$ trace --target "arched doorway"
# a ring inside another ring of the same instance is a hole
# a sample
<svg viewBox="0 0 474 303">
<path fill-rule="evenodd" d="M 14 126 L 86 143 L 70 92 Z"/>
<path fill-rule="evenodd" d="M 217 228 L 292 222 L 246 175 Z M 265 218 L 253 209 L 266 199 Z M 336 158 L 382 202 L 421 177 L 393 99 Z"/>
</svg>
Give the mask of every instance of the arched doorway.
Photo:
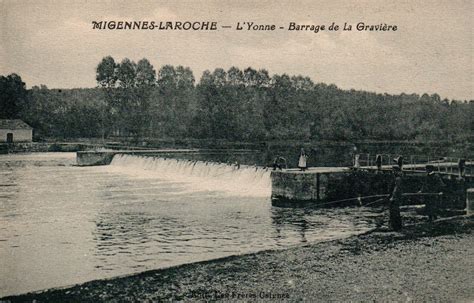
<svg viewBox="0 0 474 303">
<path fill-rule="evenodd" d="M 13 143 L 13 133 L 7 133 L 7 143 Z"/>
</svg>

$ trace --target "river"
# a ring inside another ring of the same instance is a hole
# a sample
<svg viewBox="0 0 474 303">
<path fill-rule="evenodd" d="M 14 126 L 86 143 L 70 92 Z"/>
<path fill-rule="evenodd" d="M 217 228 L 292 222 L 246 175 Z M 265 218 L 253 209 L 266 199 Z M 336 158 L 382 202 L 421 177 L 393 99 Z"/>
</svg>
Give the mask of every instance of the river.
<svg viewBox="0 0 474 303">
<path fill-rule="evenodd" d="M 75 153 L 0 154 L 0 297 L 62 286 L 209 259 L 270 249 L 278 249 L 303 243 L 321 241 L 348 236 L 365 231 L 372 227 L 370 210 L 362 208 L 330 209 L 293 209 L 272 207 L 270 199 L 270 171 L 260 168 L 183 160 L 144 158 L 129 156 L 116 156 L 110 166 L 75 167 Z"/>
</svg>

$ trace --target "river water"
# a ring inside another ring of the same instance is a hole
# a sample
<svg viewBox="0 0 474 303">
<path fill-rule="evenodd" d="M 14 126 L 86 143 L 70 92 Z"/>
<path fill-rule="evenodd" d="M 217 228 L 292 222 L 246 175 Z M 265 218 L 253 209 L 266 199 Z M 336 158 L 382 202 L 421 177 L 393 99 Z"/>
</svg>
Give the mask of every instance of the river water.
<svg viewBox="0 0 474 303">
<path fill-rule="evenodd" d="M 221 257 L 344 237 L 365 231 L 372 227 L 370 211 L 362 208 L 332 209 L 290 209 L 271 206 L 270 197 L 271 187 L 270 172 L 261 168 L 181 160 L 145 158 L 130 156 L 116 156 L 110 166 L 75 167 L 75 153 L 38 153 L 26 154 L 0 155 L 0 297 L 54 287 L 66 286 L 82 282 Z"/>
</svg>

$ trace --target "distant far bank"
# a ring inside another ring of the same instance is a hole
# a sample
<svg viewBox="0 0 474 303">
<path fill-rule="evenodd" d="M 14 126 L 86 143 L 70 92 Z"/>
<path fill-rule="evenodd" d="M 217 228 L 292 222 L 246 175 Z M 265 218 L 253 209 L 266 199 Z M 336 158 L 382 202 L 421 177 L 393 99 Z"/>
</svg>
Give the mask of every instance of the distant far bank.
<svg viewBox="0 0 474 303">
<path fill-rule="evenodd" d="M 249 150 L 267 153 L 268 162 L 276 156 L 295 157 L 300 149 L 304 147 L 310 156 L 310 161 L 323 157 L 327 158 L 330 153 L 334 158 L 340 153 L 341 163 L 349 161 L 351 156 L 356 153 L 368 153 L 373 155 L 381 153 L 397 155 L 427 155 L 433 159 L 437 157 L 474 157 L 474 147 L 472 139 L 458 140 L 438 140 L 434 141 L 426 140 L 360 140 L 356 141 L 316 140 L 278 140 L 256 141 L 236 141 L 221 139 L 165 138 L 110 137 L 112 138 L 76 138 L 72 139 L 56 138 L 50 138 L 39 141 L 28 143 L 0 144 L 0 154 L 23 152 L 73 152 L 90 150 L 111 149 L 165 149 L 170 148 L 195 149 Z"/>
<path fill-rule="evenodd" d="M 104 147 L 106 146 L 111 147 L 118 146 L 134 148 L 156 148 L 179 147 L 191 147 L 195 148 L 204 147 L 224 148 L 249 147 L 282 146 L 310 146 L 314 145 L 331 146 L 362 146 L 367 144 L 386 145 L 403 145 L 410 146 L 433 145 L 472 145 L 473 138 L 458 138 L 455 140 L 446 139 L 434 140 L 377 140 L 373 139 L 349 141 L 351 140 L 274 140 L 248 141 L 238 141 L 222 139 L 206 139 L 184 138 L 141 138 L 129 136 L 131 137 L 119 137 L 99 138 L 95 137 L 89 138 L 51 138 L 34 139 L 33 142 L 22 142 L 11 144 L 0 143 L 0 145 L 23 146 L 60 145 L 97 146 Z"/>
<path fill-rule="evenodd" d="M 308 77 L 284 74 L 271 75 L 265 70 L 256 70 L 250 67 L 243 70 L 236 67 L 225 70 L 221 68 L 205 72 L 197 83 L 192 70 L 186 67 L 165 65 L 156 73 L 153 66 L 145 58 L 136 63 L 126 58 L 118 64 L 111 56 L 107 56 L 97 65 L 96 76 L 98 87 L 89 89 L 48 89 L 45 85 L 27 90 L 19 75 L 13 74 L 2 78 L 4 93 L 0 101 L 0 119 L 21 119 L 33 128 L 36 141 L 52 138 L 129 138 L 130 142 L 157 141 L 149 138 L 194 138 L 204 140 L 220 140 L 236 142 L 256 142 L 277 140 L 357 142 L 375 141 L 461 142 L 473 139 L 472 126 L 474 114 L 474 100 L 450 100 L 441 98 L 438 94 L 406 94 L 394 95 L 352 90 L 343 90 L 332 84 L 317 83 Z"/>
</svg>

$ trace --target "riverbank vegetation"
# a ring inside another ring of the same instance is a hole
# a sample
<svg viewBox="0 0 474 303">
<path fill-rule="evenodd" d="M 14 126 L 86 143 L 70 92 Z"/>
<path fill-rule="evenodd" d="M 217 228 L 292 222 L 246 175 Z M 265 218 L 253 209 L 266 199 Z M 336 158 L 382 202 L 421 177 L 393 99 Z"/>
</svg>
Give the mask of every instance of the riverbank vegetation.
<svg viewBox="0 0 474 303">
<path fill-rule="evenodd" d="M 204 72 L 198 82 L 189 67 L 165 65 L 156 71 L 146 58 L 136 63 L 126 58 L 119 63 L 108 55 L 98 64 L 96 72 L 97 87 L 79 89 L 49 89 L 45 86 L 35 86 L 28 90 L 18 75 L 0 76 L 1 118 L 21 118 L 35 128 L 35 138 L 87 138 L 134 137 L 139 139 L 154 138 L 173 138 L 224 139 L 233 141 L 292 140 L 325 140 L 346 141 L 369 140 L 464 140 L 473 136 L 474 122 L 474 101 L 442 99 L 438 94 L 427 95 L 407 94 L 394 95 L 352 90 L 343 90 L 332 84 L 316 83 L 306 76 L 271 75 L 265 70 L 231 68 L 227 71 L 220 68 Z"/>
</svg>

